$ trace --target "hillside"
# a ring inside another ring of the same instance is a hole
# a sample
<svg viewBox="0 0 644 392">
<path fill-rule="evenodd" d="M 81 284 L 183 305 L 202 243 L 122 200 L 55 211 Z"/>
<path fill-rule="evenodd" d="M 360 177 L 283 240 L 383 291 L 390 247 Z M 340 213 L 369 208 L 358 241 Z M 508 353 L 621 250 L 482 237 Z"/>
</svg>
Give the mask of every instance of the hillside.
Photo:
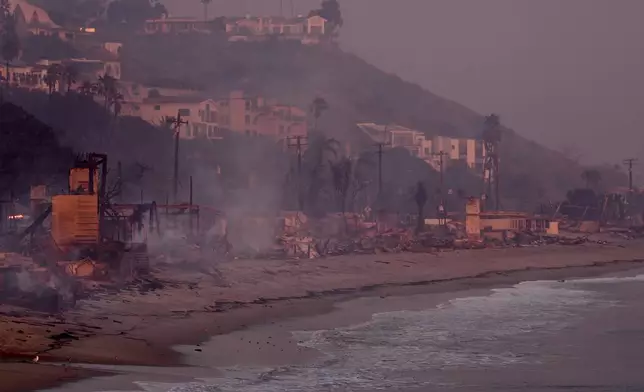
<svg viewBox="0 0 644 392">
<path fill-rule="evenodd" d="M 48 184 L 54 187 L 64 184 L 67 178 L 67 172 L 74 158 L 72 150 L 64 147 L 59 142 L 59 136 L 56 131 L 25 111 L 21 108 L 9 102 L 0 102 L 0 166 L 0 200 L 7 199 L 11 194 L 14 198 L 28 192 L 30 184 Z"/>
<path fill-rule="evenodd" d="M 482 130 L 483 116 L 457 103 L 440 97 L 414 84 L 406 82 L 397 76 L 384 72 L 353 55 L 334 47 L 310 47 L 288 42 L 246 43 L 228 43 L 223 39 L 210 36 L 185 35 L 164 37 L 140 36 L 126 42 L 123 59 L 125 78 L 157 85 L 202 89 L 217 98 L 233 87 L 275 97 L 287 102 L 307 107 L 316 96 L 325 97 L 331 109 L 322 116 L 321 127 L 327 134 L 346 140 L 356 141 L 359 137 L 353 124 L 360 121 L 395 123 L 436 135 L 479 137 Z M 580 175 L 584 168 L 561 154 L 534 143 L 513 130 L 505 129 L 501 147 L 502 155 L 501 183 L 507 207 L 517 207 L 516 198 L 533 205 L 535 202 L 562 198 L 567 190 L 582 185 Z M 608 187 L 624 183 L 625 176 L 612 168 L 602 168 L 603 186 Z"/>
</svg>

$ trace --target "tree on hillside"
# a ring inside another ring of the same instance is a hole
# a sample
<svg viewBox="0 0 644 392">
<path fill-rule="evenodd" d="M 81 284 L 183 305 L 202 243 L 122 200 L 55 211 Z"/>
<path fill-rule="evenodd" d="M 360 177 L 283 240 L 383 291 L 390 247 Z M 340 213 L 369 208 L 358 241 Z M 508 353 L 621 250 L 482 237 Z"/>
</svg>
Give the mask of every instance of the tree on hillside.
<svg viewBox="0 0 644 392">
<path fill-rule="evenodd" d="M 590 189 L 594 189 L 598 186 L 601 181 L 601 174 L 598 170 L 594 169 L 587 169 L 582 172 L 581 177 L 586 183 L 586 188 Z"/>
<path fill-rule="evenodd" d="M 320 212 L 319 203 L 322 191 L 325 187 L 327 180 L 325 175 L 327 162 L 337 157 L 337 151 L 340 145 L 337 140 L 330 138 L 326 138 L 317 133 L 313 133 L 309 138 L 309 144 L 304 156 L 304 169 L 308 184 L 306 191 L 306 204 L 307 214 L 315 215 Z"/>
<path fill-rule="evenodd" d="M 36 184 L 43 184 L 54 176 L 63 177 L 71 163 L 73 155 L 70 149 L 61 146 L 55 131 L 13 103 L 5 102 L 0 104 L 0 167 L 0 197 L 7 196 L 8 192 L 18 195 L 27 192 L 30 186 Z"/>
<path fill-rule="evenodd" d="M 320 97 L 316 97 L 311 104 L 310 110 L 314 118 L 314 125 L 313 129 L 316 133 L 318 130 L 318 121 L 324 111 L 328 110 L 329 106 L 325 99 Z"/>
<path fill-rule="evenodd" d="M 338 0 L 322 0 L 321 8 L 312 12 L 326 19 L 331 26 L 327 33 L 332 33 L 336 32 L 338 28 L 342 27 L 343 23 L 343 19 Z"/>
<path fill-rule="evenodd" d="M 500 142 L 501 138 L 500 119 L 499 115 L 493 114 L 489 114 L 491 115 L 486 116 L 484 122 L 483 140 L 487 142 Z"/>
<path fill-rule="evenodd" d="M 203 5 L 204 9 L 204 21 L 207 22 L 208 20 L 208 10 L 209 6 L 212 2 L 212 0 L 200 0 Z"/>
<path fill-rule="evenodd" d="M 76 82 L 79 75 L 79 72 L 76 66 L 72 64 L 69 64 L 64 66 L 63 65 L 61 78 L 63 82 L 67 87 L 67 92 L 70 92 L 72 87 Z"/>
<path fill-rule="evenodd" d="M 137 28 L 149 19 L 157 19 L 169 15 L 166 7 L 157 0 L 114 0 L 109 5 L 106 13 L 108 23 L 115 25 L 128 25 L 133 28 Z"/>
<path fill-rule="evenodd" d="M 115 118 L 116 118 L 120 115 L 122 108 L 122 104 L 124 97 L 122 94 L 117 92 L 117 93 L 113 95 L 110 99 L 109 110 L 110 108 L 112 113 Z"/>
<path fill-rule="evenodd" d="M 0 5 L 0 28 L 2 29 L 0 32 L 0 38 L 1 46 L 0 50 L 6 66 L 6 82 L 8 87 L 10 81 L 10 63 L 14 60 L 19 57 L 21 49 L 19 40 L 16 29 L 16 21 L 15 14 L 10 11 L 10 4 L 8 0 L 1 0 Z"/>
<path fill-rule="evenodd" d="M 45 82 L 48 87 L 49 95 L 52 95 L 56 90 L 58 86 L 59 91 L 62 84 L 61 82 L 63 73 L 63 65 L 56 63 L 50 65 L 47 69 L 45 77 Z"/>
<path fill-rule="evenodd" d="M 115 98 L 118 93 L 118 87 L 116 79 L 110 75 L 106 74 L 98 77 L 98 87 L 97 94 L 104 97 L 104 107 L 106 110 L 109 109 Z"/>
</svg>

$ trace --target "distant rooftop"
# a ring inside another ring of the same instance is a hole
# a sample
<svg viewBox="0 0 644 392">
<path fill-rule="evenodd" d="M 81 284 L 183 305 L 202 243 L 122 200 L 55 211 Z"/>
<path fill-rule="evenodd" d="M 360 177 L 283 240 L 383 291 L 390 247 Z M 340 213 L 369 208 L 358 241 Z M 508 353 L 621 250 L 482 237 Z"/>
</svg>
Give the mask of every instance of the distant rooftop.
<svg viewBox="0 0 644 392">
<path fill-rule="evenodd" d="M 377 142 L 386 142 L 388 138 L 386 132 L 393 132 L 400 131 L 415 132 L 422 133 L 422 132 L 404 127 L 396 124 L 392 124 L 384 125 L 373 123 L 358 123 L 357 126 L 358 128 L 373 140 Z"/>
<path fill-rule="evenodd" d="M 208 100 L 208 99 L 202 96 L 198 95 L 192 96 L 165 96 L 145 98 L 141 101 L 145 104 L 175 103 L 199 103 Z"/>
</svg>

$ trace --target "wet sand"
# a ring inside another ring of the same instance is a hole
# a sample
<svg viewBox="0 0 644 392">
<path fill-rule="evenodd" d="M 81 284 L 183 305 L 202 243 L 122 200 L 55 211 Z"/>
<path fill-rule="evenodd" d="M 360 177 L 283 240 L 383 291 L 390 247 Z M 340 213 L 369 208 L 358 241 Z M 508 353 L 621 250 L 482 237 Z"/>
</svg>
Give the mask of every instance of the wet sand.
<svg viewBox="0 0 644 392">
<path fill-rule="evenodd" d="M 156 290 L 105 293 L 81 302 L 73 311 L 54 317 L 16 309 L 2 309 L 3 317 L 0 321 L 0 349 L 5 359 L 12 355 L 32 356 L 39 355 L 41 360 L 81 363 L 155 366 L 178 366 L 185 357 L 171 347 L 183 344 L 181 351 L 204 355 L 206 347 L 196 345 L 208 341 L 212 336 L 247 330 L 254 325 L 276 323 L 297 317 L 310 317 L 331 312 L 337 303 L 359 297 L 368 297 L 375 300 L 426 293 L 450 293 L 508 285 L 527 280 L 546 280 L 593 276 L 639 268 L 644 249 L 644 242 L 632 241 L 625 245 L 550 246 L 535 248 L 495 249 L 427 254 L 389 254 L 292 261 L 276 260 L 237 260 L 205 268 L 186 264 L 160 267 L 155 273 L 165 286 Z M 3 373 L 0 391 L 28 390 L 61 383 L 69 370 L 38 364 L 2 363 L 0 369 Z M 288 362 L 313 353 L 291 352 L 294 346 L 277 341 L 259 357 L 259 362 L 267 359 Z M 247 345 L 236 345 L 228 336 L 219 351 L 226 360 L 247 362 L 248 357 L 258 355 Z M 8 366 L 21 366 L 31 377 L 9 372 Z M 62 333 L 69 339 L 54 341 L 49 337 Z M 92 376 L 79 371 L 74 377 Z M 363 318 L 370 314 L 366 306 Z M 33 385 L 35 378 L 43 382 Z M 216 364 L 218 358 L 208 358 Z"/>
</svg>

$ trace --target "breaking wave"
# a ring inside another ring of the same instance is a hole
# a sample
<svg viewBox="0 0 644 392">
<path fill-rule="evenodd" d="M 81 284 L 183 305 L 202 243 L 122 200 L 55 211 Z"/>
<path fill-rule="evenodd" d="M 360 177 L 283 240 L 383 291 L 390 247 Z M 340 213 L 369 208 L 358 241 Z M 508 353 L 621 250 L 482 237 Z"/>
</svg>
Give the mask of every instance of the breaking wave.
<svg viewBox="0 0 644 392">
<path fill-rule="evenodd" d="M 428 376 L 433 370 L 465 368 L 510 367 L 516 364 L 539 363 L 539 354 L 534 343 L 575 322 L 586 313 L 599 307 L 613 305 L 598 292 L 589 290 L 577 283 L 616 283 L 625 280 L 644 281 L 644 275 L 633 278 L 604 278 L 558 282 L 543 281 L 522 283 L 510 288 L 493 289 L 491 295 L 454 299 L 432 309 L 420 311 L 399 311 L 375 314 L 370 321 L 349 327 L 326 330 L 293 332 L 301 345 L 319 350 L 323 355 L 312 363 L 274 368 L 234 368 L 218 369 L 223 372 L 221 377 L 188 384 L 137 383 L 142 390 L 150 392 L 252 392 L 352 390 L 356 391 L 391 390 L 429 386 L 438 387 Z"/>
</svg>

